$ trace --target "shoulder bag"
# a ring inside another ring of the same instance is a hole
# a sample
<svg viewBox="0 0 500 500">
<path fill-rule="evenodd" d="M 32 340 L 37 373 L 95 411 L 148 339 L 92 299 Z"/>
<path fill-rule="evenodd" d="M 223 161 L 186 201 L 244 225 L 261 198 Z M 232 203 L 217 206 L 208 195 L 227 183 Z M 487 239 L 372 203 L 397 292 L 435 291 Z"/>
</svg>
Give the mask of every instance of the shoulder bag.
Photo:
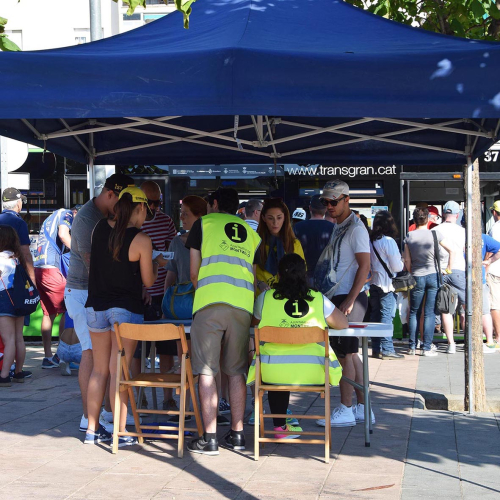
<svg viewBox="0 0 500 500">
<path fill-rule="evenodd" d="M 454 314 L 458 304 L 458 291 L 452 286 L 443 282 L 440 263 L 439 246 L 436 233 L 431 230 L 434 241 L 434 255 L 437 271 L 439 283 L 439 287 L 436 298 L 436 303 L 435 308 L 437 312 L 447 314 Z"/>
<path fill-rule="evenodd" d="M 415 287 L 416 283 L 414 278 L 409 271 L 401 271 L 397 273 L 393 276 L 385 263 L 381 258 L 378 252 L 375 247 L 374 242 L 371 242 L 372 247 L 376 256 L 386 272 L 388 276 L 392 281 L 392 283 L 395 292 L 405 292 Z"/>
</svg>

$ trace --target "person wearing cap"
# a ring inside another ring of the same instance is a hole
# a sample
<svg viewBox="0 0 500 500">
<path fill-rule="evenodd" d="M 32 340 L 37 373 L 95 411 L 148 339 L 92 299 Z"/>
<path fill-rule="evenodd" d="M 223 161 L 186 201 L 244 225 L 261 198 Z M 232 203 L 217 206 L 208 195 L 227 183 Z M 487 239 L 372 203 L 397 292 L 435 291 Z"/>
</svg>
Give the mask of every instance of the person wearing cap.
<svg viewBox="0 0 500 500">
<path fill-rule="evenodd" d="M 330 239 L 334 226 L 331 222 L 324 220 L 326 208 L 320 201 L 320 195 L 314 195 L 311 199 L 309 207 L 310 219 L 299 222 L 293 228 L 296 236 L 301 243 L 307 266 L 307 275 L 309 286 L 314 286 L 314 276 L 316 265 L 320 256 Z"/>
<path fill-rule="evenodd" d="M 114 329 L 114 323 L 142 324 L 144 319 L 144 308 L 142 287 L 152 287 L 158 276 L 159 261 L 152 257 L 153 248 L 151 238 L 140 229 L 145 221 L 149 209 L 147 196 L 139 187 L 125 187 L 120 193 L 118 201 L 113 210 L 115 215 L 112 220 L 103 219 L 96 225 L 92 236 L 86 316 L 93 347 L 93 367 L 89 382 L 87 399 L 88 413 L 88 426 L 84 444 L 94 444 L 111 440 L 111 436 L 99 422 L 102 402 L 109 377 L 111 388 L 116 386 L 116 353 L 118 349 Z M 123 390 L 120 394 L 121 409 L 119 427 L 120 433 L 126 430 L 128 392 Z M 129 367 L 138 341 L 128 339 L 122 339 L 125 354 Z M 129 436 L 119 437 L 119 447 L 135 444 L 138 440 Z M 115 408 L 115 391 L 110 390 L 111 409 Z"/>
<path fill-rule="evenodd" d="M 326 182 L 320 199 L 332 218 L 335 218 L 337 222 L 333 229 L 331 238 L 316 267 L 315 280 L 317 286 L 349 320 L 362 322 L 368 307 L 368 296 L 362 291 L 370 271 L 370 250 L 369 235 L 363 223 L 350 208 L 349 186 L 340 179 Z M 364 394 L 356 388 L 357 406 L 352 406 L 352 386 L 343 380 L 340 383 L 341 405 L 334 409 L 329 424 L 323 419 L 317 420 L 317 424 L 321 426 L 343 427 L 352 426 L 364 421 Z M 358 354 L 360 340 L 356 337 L 330 337 L 330 344 L 342 366 L 345 377 L 360 383 L 362 382 L 363 366 Z M 371 417 L 374 423 L 373 411 Z"/>
<path fill-rule="evenodd" d="M 500 346 L 500 262 L 497 261 L 488 266 L 487 273 L 487 279 L 489 287 L 489 295 L 491 315 L 496 336 L 494 344 Z M 495 222 L 488 233 L 488 235 L 498 242 L 500 242 L 500 200 L 496 200 L 490 208 L 493 218 Z"/>
<path fill-rule="evenodd" d="M 419 202 L 416 204 L 416 208 L 427 209 L 428 211 L 428 216 L 427 229 L 432 229 L 438 225 L 439 225 L 439 220 L 441 217 L 437 208 L 433 205 L 429 206 L 426 202 Z M 410 232 L 416 230 L 417 226 L 414 221 L 409 227 L 408 231 Z"/>
<path fill-rule="evenodd" d="M 171 217 L 161 211 L 162 195 L 160 186 L 155 182 L 150 180 L 142 183 L 140 188 L 147 196 L 149 210 L 141 230 L 151 238 L 154 250 L 167 251 L 171 242 L 177 233 L 174 223 Z M 162 303 L 164 292 L 164 285 L 167 274 L 166 266 L 167 262 L 160 255 L 158 259 L 160 266 L 157 279 L 153 286 L 144 290 L 146 303 L 144 317 L 145 321 L 154 321 L 162 318 Z M 160 362 L 160 373 L 167 373 L 174 365 L 174 357 L 177 353 L 176 341 L 156 342 L 156 347 Z M 173 396 L 172 389 L 164 388 L 164 400 L 162 404 L 164 410 L 179 410 Z M 138 343 L 132 364 L 132 375 L 140 374 L 140 363 L 142 348 L 142 343 Z M 113 416 L 103 412 L 105 418 Z"/>
<path fill-rule="evenodd" d="M 307 219 L 306 212 L 304 209 L 300 208 L 296 208 L 292 214 L 292 227 L 293 227 L 299 222 L 304 221 Z"/>
<path fill-rule="evenodd" d="M 70 255 L 70 264 L 68 272 L 64 296 L 65 303 L 69 316 L 73 319 L 75 331 L 82 346 L 82 356 L 79 371 L 79 382 L 82 399 L 83 413 L 80 424 L 80 431 L 85 432 L 88 426 L 87 413 L 87 395 L 88 383 L 92 369 L 92 344 L 87 324 L 85 305 L 88 295 L 88 284 L 90 263 L 91 239 L 94 228 L 99 221 L 112 215 L 120 193 L 125 188 L 135 184 L 131 177 L 121 174 L 112 174 L 106 181 L 100 194 L 84 204 L 74 219 L 71 230 L 72 236 Z"/>
<path fill-rule="evenodd" d="M 246 395 L 245 377 L 248 367 L 249 331 L 254 303 L 254 258 L 261 239 L 254 230 L 235 215 L 239 204 L 238 193 L 232 188 L 220 188 L 209 196 L 207 207 L 208 214 L 195 221 L 191 228 L 185 246 L 190 249 L 190 278 L 196 290 L 193 307 L 193 322 L 191 328 L 191 339 L 193 372 L 199 374 L 199 396 L 205 431 L 202 435 L 187 444 L 189 452 L 210 455 L 218 455 L 217 424 L 218 403 L 216 377 L 220 370 L 228 376 L 231 413 L 231 429 L 223 439 L 222 445 L 233 450 L 245 450 L 245 438 L 243 429 Z"/>
<path fill-rule="evenodd" d="M 245 206 L 245 222 L 255 231 L 257 231 L 260 219 L 260 215 L 262 210 L 263 203 L 262 200 L 254 199 L 250 199 Z"/>
<path fill-rule="evenodd" d="M 59 359 L 56 353 L 53 357 L 51 347 L 53 322 L 56 316 L 60 314 L 64 315 L 66 308 L 64 302 L 64 292 L 66 283 L 67 265 L 63 255 L 70 251 L 71 245 L 71 237 L 70 232 L 74 217 L 78 211 L 76 206 L 69 210 L 64 208 L 55 211 L 44 221 L 41 227 L 34 259 L 36 286 L 40 294 L 43 316 L 41 324 L 41 333 L 44 352 L 44 357 L 42 361 L 42 368 L 47 369 L 59 367 Z M 64 320 L 62 317 L 59 327 L 60 335 L 64 330 Z"/>
<path fill-rule="evenodd" d="M 460 211 L 460 205 L 454 201 L 448 201 L 443 208 L 443 223 L 432 229 L 439 236 L 441 240 L 447 240 L 454 250 L 453 266 L 450 273 L 445 272 L 448 265 L 449 254 L 444 247 L 440 248 L 440 264 L 443 275 L 442 279 L 444 284 L 448 284 L 452 286 L 457 290 L 459 303 L 465 307 L 465 300 L 466 280 L 465 273 L 466 265 L 464 256 L 466 235 L 465 230 L 458 222 Z M 441 323 L 448 341 L 447 354 L 456 354 L 456 347 L 453 334 L 453 316 L 450 314 L 441 314 Z"/>
<path fill-rule="evenodd" d="M 22 205 L 26 204 L 27 200 L 26 196 L 22 195 L 18 189 L 11 187 L 7 187 L 2 194 L 2 212 L 0 215 L 0 225 L 8 225 L 14 228 L 19 236 L 21 247 L 21 252 L 26 263 L 26 270 L 34 284 L 35 278 L 32 255 L 30 251 L 30 238 L 27 223 L 21 218 L 20 213 L 22 209 Z"/>
</svg>

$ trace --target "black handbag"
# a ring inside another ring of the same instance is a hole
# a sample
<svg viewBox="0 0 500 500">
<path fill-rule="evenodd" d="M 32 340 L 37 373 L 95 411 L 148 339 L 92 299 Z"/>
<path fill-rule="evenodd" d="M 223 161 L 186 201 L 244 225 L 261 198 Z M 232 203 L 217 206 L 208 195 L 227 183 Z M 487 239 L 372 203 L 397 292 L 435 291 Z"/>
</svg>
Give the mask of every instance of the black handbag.
<svg viewBox="0 0 500 500">
<path fill-rule="evenodd" d="M 432 231 L 434 242 L 434 255 L 438 276 L 440 286 L 437 293 L 435 309 L 437 313 L 451 314 L 455 313 L 458 303 L 458 292 L 453 286 L 443 283 L 441 268 L 440 263 L 439 246 L 436 233 Z"/>
<path fill-rule="evenodd" d="M 375 247 L 374 243 L 372 241 L 372 247 L 379 261 L 383 267 L 390 279 L 391 277 L 393 287 L 395 292 L 405 292 L 415 287 L 416 283 L 414 278 L 409 271 L 401 271 L 397 273 L 393 276 L 385 263 L 381 258 L 378 252 Z"/>
</svg>

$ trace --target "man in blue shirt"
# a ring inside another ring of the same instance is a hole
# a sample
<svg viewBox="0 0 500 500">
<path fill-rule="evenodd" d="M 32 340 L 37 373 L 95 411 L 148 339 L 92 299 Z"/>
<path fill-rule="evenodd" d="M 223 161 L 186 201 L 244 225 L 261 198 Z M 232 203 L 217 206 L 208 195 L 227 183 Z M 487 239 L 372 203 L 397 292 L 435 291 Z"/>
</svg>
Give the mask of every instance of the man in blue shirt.
<svg viewBox="0 0 500 500">
<path fill-rule="evenodd" d="M 2 212 L 0 215 L 0 225 L 7 225 L 13 227 L 19 236 L 21 252 L 24 258 L 26 265 L 26 270 L 34 284 L 35 280 L 32 256 L 30 250 L 30 241 L 28 227 L 25 221 L 21 218 L 20 214 L 23 203 L 26 203 L 26 198 L 17 188 L 6 188 L 2 194 Z M 23 368 L 26 352 L 24 341 L 21 346 L 17 344 L 15 358 L 16 365 L 15 369 L 16 377 L 23 379 L 31 376 L 31 372 L 25 371 L 21 368 Z"/>
<path fill-rule="evenodd" d="M 482 272 L 483 294 L 483 328 L 486 338 L 486 343 L 483 348 L 483 353 L 492 353 L 499 349 L 500 345 L 493 342 L 493 324 L 490 312 L 489 293 L 489 287 L 486 280 L 486 274 L 485 267 L 487 267 L 500 258 L 500 243 L 493 238 L 485 234 L 482 234 L 482 255 L 483 263 Z M 487 253 L 492 255 L 488 259 L 484 259 Z"/>
<path fill-rule="evenodd" d="M 69 262 L 69 257 L 66 261 L 63 255 L 69 256 L 69 251 L 71 247 L 71 239 L 70 232 L 74 216 L 77 212 L 76 206 L 73 210 L 59 209 L 52 214 L 44 221 L 40 231 L 37 248 L 34 259 L 36 283 L 37 288 L 40 294 L 43 317 L 41 327 L 41 333 L 45 356 L 42 362 L 42 369 L 54 368 L 59 366 L 59 360 L 56 354 L 53 358 L 51 347 L 53 322 L 56 316 L 65 313 L 64 292 L 66 284 L 66 272 Z M 60 325 L 60 332 L 64 331 L 64 320 L 62 319 Z"/>
</svg>

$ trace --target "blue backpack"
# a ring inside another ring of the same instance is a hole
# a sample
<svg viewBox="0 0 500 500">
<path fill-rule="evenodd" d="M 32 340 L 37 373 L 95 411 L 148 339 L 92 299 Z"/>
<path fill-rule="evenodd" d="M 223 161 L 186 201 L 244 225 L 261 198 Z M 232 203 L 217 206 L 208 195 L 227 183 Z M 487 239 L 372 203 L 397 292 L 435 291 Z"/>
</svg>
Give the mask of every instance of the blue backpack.
<svg viewBox="0 0 500 500">
<path fill-rule="evenodd" d="M 166 319 L 183 320 L 192 319 L 192 314 L 195 290 L 191 281 L 189 281 L 171 286 L 167 289 L 162 302 L 162 311 Z"/>
</svg>

